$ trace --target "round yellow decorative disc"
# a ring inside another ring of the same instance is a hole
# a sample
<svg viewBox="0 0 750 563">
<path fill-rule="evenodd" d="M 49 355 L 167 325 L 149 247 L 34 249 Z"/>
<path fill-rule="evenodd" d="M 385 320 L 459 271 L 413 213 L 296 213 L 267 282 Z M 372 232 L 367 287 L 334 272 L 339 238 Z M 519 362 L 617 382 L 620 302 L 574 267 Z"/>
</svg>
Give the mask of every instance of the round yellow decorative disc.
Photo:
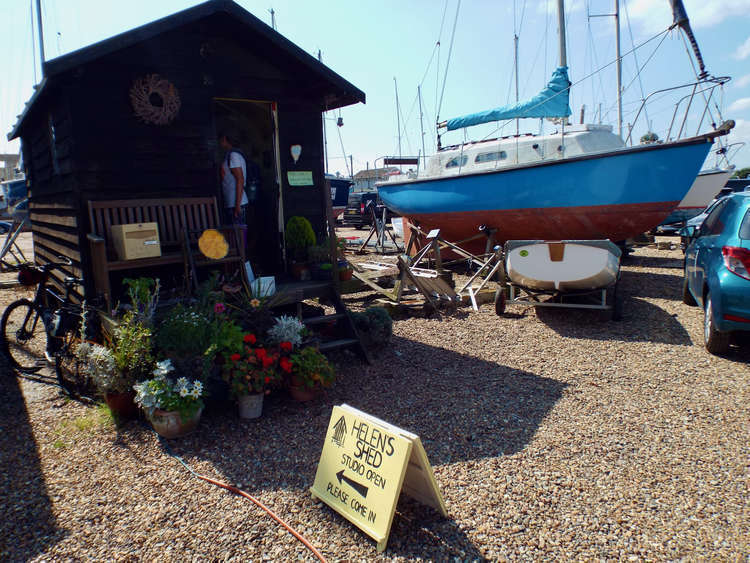
<svg viewBox="0 0 750 563">
<path fill-rule="evenodd" d="M 229 246 L 223 234 L 215 229 L 206 229 L 201 235 L 198 241 L 199 248 L 202 254 L 208 258 L 213 259 L 222 259 L 228 254 Z"/>
</svg>

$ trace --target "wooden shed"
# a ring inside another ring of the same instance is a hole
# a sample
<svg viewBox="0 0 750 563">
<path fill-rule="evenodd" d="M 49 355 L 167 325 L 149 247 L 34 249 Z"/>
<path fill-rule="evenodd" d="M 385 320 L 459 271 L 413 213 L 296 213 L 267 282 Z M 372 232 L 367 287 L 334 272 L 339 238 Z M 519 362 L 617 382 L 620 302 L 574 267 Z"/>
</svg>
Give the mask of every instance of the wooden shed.
<svg viewBox="0 0 750 563">
<path fill-rule="evenodd" d="M 90 201 L 168 198 L 216 197 L 220 208 L 223 204 L 218 171 L 224 157 L 217 138 L 220 131 L 232 131 L 245 155 L 259 167 L 261 179 L 254 221 L 249 226 L 254 243 L 249 256 L 264 273 L 281 273 L 285 269 L 283 232 L 286 219 L 297 214 L 308 218 L 317 234 L 324 237 L 326 198 L 331 198 L 324 179 L 322 111 L 365 101 L 365 94 L 231 0 L 213 0 L 44 63 L 44 76 L 8 138 L 21 137 L 24 167 L 30 184 L 30 214 L 37 262 L 43 263 L 64 255 L 74 262 L 69 274 L 84 278 L 87 295 L 93 292 L 92 256 L 86 238 L 95 228 L 89 214 Z"/>
</svg>

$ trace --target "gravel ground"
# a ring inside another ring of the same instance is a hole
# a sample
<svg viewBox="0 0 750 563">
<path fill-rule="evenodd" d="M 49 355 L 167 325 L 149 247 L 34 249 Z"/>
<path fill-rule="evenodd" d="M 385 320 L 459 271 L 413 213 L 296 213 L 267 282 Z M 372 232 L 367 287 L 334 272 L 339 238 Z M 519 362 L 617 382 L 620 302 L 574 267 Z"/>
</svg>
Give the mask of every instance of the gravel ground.
<svg viewBox="0 0 750 563">
<path fill-rule="evenodd" d="M 299 405 L 282 396 L 270 397 L 258 422 L 241 422 L 232 411 L 206 412 L 196 433 L 168 445 L 198 472 L 242 487 L 284 518 L 332 560 L 444 559 L 680 559 L 747 560 L 750 556 L 750 428 L 750 348 L 735 350 L 726 359 L 709 356 L 702 347 L 702 311 L 681 304 L 681 252 L 640 248 L 623 268 L 624 320 L 614 324 L 595 312 L 509 307 L 509 314 L 500 319 L 489 304 L 476 314 L 464 309 L 441 319 L 409 317 L 395 321 L 392 346 L 376 354 L 376 363 L 368 367 L 346 353 L 336 358 L 340 378 L 332 391 L 311 404 Z M 137 420 L 116 429 L 98 409 L 63 399 L 52 385 L 26 378 L 1 377 L 0 382 L 0 467 L 4 516 L 0 522 L 0 559 L 216 560 L 307 559 L 312 555 L 250 502 L 196 479 L 169 455 L 169 449 Z M 448 520 L 406 498 L 399 503 L 386 552 L 378 555 L 373 542 L 309 494 L 332 406 L 345 402 L 421 435 L 449 512 Z M 371 293 L 347 297 L 354 309 L 368 304 Z M 1 291 L 0 304 L 5 305 L 18 294 L 13 290 Z"/>
</svg>

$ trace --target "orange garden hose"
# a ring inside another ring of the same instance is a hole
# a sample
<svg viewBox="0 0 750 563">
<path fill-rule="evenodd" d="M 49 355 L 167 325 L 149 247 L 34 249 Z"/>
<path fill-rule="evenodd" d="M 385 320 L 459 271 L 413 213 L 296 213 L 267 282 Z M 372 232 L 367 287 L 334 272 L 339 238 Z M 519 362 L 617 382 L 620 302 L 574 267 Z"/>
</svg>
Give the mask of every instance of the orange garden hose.
<svg viewBox="0 0 750 563">
<path fill-rule="evenodd" d="M 226 484 L 200 474 L 195 471 L 183 460 L 178 456 L 173 453 L 166 442 L 159 437 L 167 452 L 171 456 L 175 458 L 189 471 L 198 478 L 214 485 L 225 489 L 231 492 L 242 496 L 253 502 L 275 520 L 314 554 L 321 562 L 326 563 L 325 557 L 305 538 L 260 501 L 246 492 L 232 485 Z"/>
</svg>

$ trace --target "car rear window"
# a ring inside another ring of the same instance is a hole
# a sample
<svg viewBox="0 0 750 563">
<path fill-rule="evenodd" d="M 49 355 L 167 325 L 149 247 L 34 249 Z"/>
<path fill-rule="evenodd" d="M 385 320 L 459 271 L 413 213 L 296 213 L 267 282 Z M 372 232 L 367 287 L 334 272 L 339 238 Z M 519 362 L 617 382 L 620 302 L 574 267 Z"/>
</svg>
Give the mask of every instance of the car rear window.
<svg viewBox="0 0 750 563">
<path fill-rule="evenodd" d="M 745 215 L 740 226 L 739 233 L 739 237 L 743 239 L 750 239 L 750 209 L 745 214 Z"/>
</svg>

